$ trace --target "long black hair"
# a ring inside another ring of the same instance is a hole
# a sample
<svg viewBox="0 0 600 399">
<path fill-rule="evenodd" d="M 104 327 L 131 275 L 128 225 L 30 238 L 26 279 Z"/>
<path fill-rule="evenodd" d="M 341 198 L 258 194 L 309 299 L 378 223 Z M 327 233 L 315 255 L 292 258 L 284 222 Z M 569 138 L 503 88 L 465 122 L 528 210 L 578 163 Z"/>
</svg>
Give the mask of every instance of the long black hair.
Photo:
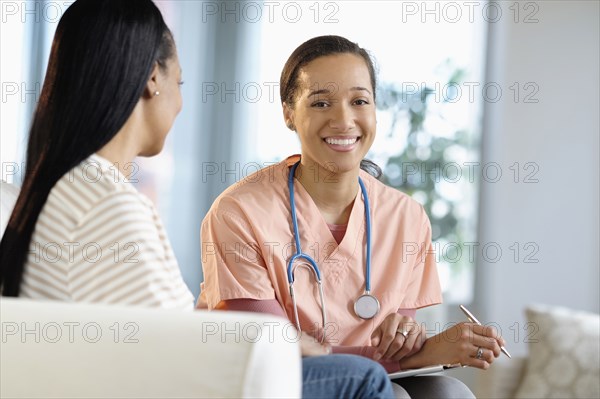
<svg viewBox="0 0 600 399">
<path fill-rule="evenodd" d="M 295 103 L 297 92 L 299 88 L 298 78 L 301 68 L 317 58 L 330 55 L 347 53 L 356 55 L 362 57 L 368 69 L 373 92 L 373 97 L 376 101 L 376 89 L 377 83 L 376 76 L 376 72 L 373 60 L 368 51 L 361 47 L 357 44 L 341 36 L 329 35 L 312 38 L 303 43 L 295 49 L 286 62 L 281 74 L 280 81 L 280 98 L 282 103 L 286 102 L 292 109 Z M 364 158 L 361 162 L 360 167 L 368 173 L 378 178 L 383 174 L 378 165 Z"/>
<path fill-rule="evenodd" d="M 25 176 L 19 196 L 0 245 L 0 289 L 3 296 L 18 296 L 31 239 L 40 213 L 52 188 L 61 177 L 109 142 L 124 125 L 145 90 L 146 84 L 156 63 L 164 70 L 167 62 L 175 53 L 173 38 L 156 5 L 150 0 L 77 0 L 66 10 L 59 23 L 54 37 L 45 79 L 30 131 L 27 152 Z"/>
</svg>

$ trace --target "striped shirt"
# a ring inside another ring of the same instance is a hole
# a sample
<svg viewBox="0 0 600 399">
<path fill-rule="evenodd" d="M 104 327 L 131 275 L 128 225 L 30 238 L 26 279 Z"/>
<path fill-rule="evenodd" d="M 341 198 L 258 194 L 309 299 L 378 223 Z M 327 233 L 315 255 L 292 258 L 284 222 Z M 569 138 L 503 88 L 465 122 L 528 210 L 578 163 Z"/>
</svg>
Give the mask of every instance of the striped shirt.
<svg viewBox="0 0 600 399">
<path fill-rule="evenodd" d="M 21 285 L 20 296 L 35 299 L 45 299 L 168 308 L 193 309 L 193 297 L 183 280 L 176 260 L 159 217 L 152 203 L 135 189 L 117 167 L 95 153 L 61 178 L 52 189 L 38 219 L 33 235 Z"/>
</svg>

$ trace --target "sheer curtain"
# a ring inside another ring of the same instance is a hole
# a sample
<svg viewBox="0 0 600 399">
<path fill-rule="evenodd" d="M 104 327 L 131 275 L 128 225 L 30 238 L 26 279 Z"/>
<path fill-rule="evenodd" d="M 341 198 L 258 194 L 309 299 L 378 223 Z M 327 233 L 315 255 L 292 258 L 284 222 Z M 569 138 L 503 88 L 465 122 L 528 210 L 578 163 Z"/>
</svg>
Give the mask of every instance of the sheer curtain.
<svg viewBox="0 0 600 399">
<path fill-rule="evenodd" d="M 31 118 L 39 99 L 54 30 L 62 14 L 73 1 L 65 1 L 60 3 L 41 0 L 28 1 L 2 2 L 0 6 L 2 23 L 0 29 L 0 77 L 2 97 L 0 105 L 0 132 L 0 159 L 2 166 L 2 173 L 0 179 L 19 186 L 21 185 L 25 166 L 25 154 Z"/>
</svg>

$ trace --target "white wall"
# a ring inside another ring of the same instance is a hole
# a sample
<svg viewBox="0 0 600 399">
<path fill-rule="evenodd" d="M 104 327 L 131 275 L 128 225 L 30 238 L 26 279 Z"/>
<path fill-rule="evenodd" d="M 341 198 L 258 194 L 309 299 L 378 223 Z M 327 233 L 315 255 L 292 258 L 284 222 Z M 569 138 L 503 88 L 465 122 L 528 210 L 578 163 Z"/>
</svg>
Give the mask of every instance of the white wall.
<svg viewBox="0 0 600 399">
<path fill-rule="evenodd" d="M 496 82 L 505 91 L 501 101 L 486 104 L 484 123 L 482 162 L 496 162 L 501 165 L 503 176 L 498 183 L 482 183 L 480 203 L 480 243 L 497 242 L 504 251 L 498 262 L 488 262 L 480 258 L 477 268 L 475 302 L 472 307 L 487 321 L 499 322 L 512 353 L 519 355 L 526 352 L 523 308 L 530 303 L 544 303 L 599 312 L 599 160 L 599 36 L 599 1 L 538 1 L 537 23 L 514 23 L 513 14 L 490 25 L 487 82 Z M 540 251 L 534 256 L 540 263 L 523 263 L 526 252 L 522 246 L 533 241 Z M 533 92 L 532 88 L 523 92 L 525 82 L 532 82 L 538 86 L 537 103 L 524 103 L 524 94 Z M 524 176 L 535 169 L 524 170 L 525 162 L 532 162 L 539 166 L 536 183 L 524 183 Z M 514 183 L 514 171 L 508 168 L 516 162 L 520 163 L 519 183 Z M 521 88 L 520 99 L 513 98 L 514 91 L 508 88 L 518 81 Z M 514 259 L 515 252 L 508 247 L 517 241 L 521 247 L 518 262 Z"/>
</svg>

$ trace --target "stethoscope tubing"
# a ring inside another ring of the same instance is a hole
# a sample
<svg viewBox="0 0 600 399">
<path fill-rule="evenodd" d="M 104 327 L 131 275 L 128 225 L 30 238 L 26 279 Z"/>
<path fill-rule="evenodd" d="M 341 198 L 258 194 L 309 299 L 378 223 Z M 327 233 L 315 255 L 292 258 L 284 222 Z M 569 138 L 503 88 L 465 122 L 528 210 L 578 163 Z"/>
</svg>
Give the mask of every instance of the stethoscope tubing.
<svg viewBox="0 0 600 399">
<path fill-rule="evenodd" d="M 370 288 L 371 261 L 371 228 L 370 205 L 366 188 L 360 176 L 358 180 L 362 192 L 365 205 L 366 232 L 366 265 L 365 290 L 367 294 L 370 294 L 371 289 Z"/>
<path fill-rule="evenodd" d="M 289 286 L 293 307 L 296 325 L 299 331 L 300 326 L 296 299 L 293 286 L 294 284 L 294 262 L 300 259 L 304 259 L 308 263 L 314 274 L 318 285 L 321 303 L 323 327 L 325 329 L 326 321 L 326 309 L 324 297 L 320 270 L 315 260 L 308 255 L 302 252 L 295 203 L 294 176 L 300 160 L 291 167 L 288 178 L 288 188 L 290 199 L 291 216 L 293 229 L 296 252 L 290 259 L 287 266 L 287 274 Z M 371 252 L 371 226 L 370 205 L 366 188 L 360 176 L 358 180 L 361 190 L 363 198 L 365 211 L 366 235 L 366 259 L 365 282 L 365 295 L 373 298 L 377 303 L 377 312 L 379 308 L 378 300 L 370 294 Z M 363 318 L 371 318 L 372 316 L 363 317 L 359 316 Z"/>
<path fill-rule="evenodd" d="M 297 161 L 291 168 L 288 178 L 288 189 L 290 197 L 290 203 L 292 223 L 296 252 L 291 258 L 288 263 L 287 270 L 288 283 L 291 284 L 294 282 L 293 267 L 293 262 L 303 257 L 311 265 L 315 272 L 317 277 L 317 281 L 321 281 L 321 275 L 320 270 L 315 260 L 308 255 L 302 252 L 296 212 L 295 200 L 294 179 L 295 173 L 300 161 Z M 365 292 L 370 293 L 371 288 L 370 284 L 371 264 L 371 227 L 370 204 L 365 185 L 360 176 L 358 179 L 365 205 L 366 239 L 366 259 L 365 282 Z"/>
<path fill-rule="evenodd" d="M 288 190 L 290 195 L 291 213 L 296 251 L 288 263 L 287 271 L 289 284 L 293 284 L 294 280 L 294 276 L 292 268 L 293 266 L 293 262 L 300 258 L 303 258 L 308 261 L 316 274 L 317 280 L 319 283 L 321 280 L 321 276 L 320 271 L 315 261 L 309 256 L 303 253 L 301 247 L 300 238 L 296 213 L 295 201 L 294 178 L 295 172 L 300 162 L 298 162 L 292 166 L 288 179 Z"/>
</svg>

